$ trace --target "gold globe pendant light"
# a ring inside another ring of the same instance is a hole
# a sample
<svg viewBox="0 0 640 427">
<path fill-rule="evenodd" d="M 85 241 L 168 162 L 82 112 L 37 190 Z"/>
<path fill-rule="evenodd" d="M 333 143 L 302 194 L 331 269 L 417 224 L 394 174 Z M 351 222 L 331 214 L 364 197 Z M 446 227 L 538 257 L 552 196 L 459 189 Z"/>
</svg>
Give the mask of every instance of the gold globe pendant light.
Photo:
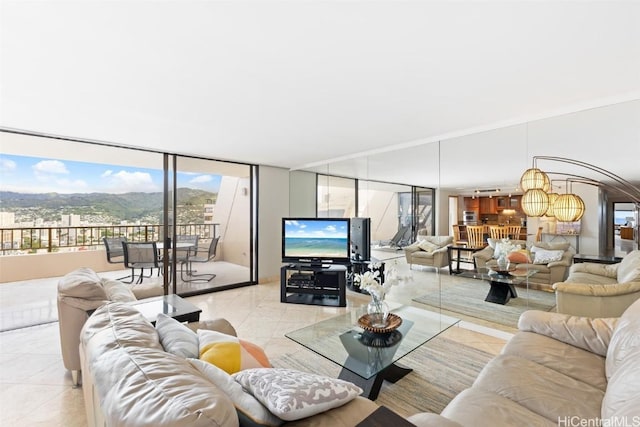
<svg viewBox="0 0 640 427">
<path fill-rule="evenodd" d="M 541 189 L 545 192 L 549 190 L 550 186 L 550 182 L 549 178 L 547 174 L 541 170 L 537 168 L 530 168 L 525 171 L 521 177 L 520 184 L 520 188 L 525 191 L 532 189 Z"/>
<path fill-rule="evenodd" d="M 554 203 L 553 208 L 554 214 L 558 221 L 569 222 L 577 221 L 582 218 L 585 211 L 585 205 L 583 200 L 577 195 L 569 193 L 560 195 L 558 197 Z"/>
<path fill-rule="evenodd" d="M 545 216 L 549 217 L 553 217 L 555 216 L 554 209 L 554 204 L 557 199 L 560 195 L 556 193 L 547 193 L 549 201 L 549 205 L 547 210 L 545 214 Z"/>
<path fill-rule="evenodd" d="M 549 207 L 549 198 L 545 190 L 538 188 L 526 190 L 521 199 L 521 205 L 523 210 L 528 216 L 535 217 L 539 217 L 545 214 Z"/>
</svg>

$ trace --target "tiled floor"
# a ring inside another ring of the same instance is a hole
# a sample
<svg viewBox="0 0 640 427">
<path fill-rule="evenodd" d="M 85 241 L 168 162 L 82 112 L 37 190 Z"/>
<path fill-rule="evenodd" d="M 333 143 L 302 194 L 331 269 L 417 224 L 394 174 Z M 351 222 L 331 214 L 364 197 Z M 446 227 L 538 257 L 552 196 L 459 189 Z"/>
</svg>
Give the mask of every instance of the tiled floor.
<svg viewBox="0 0 640 427">
<path fill-rule="evenodd" d="M 60 351 L 58 322 L 0 333 L 0 425 L 40 426 L 86 426 L 82 388 L 72 389 L 69 373 L 64 369 Z M 227 318 L 236 328 L 239 336 L 262 346 L 271 359 L 287 353 L 303 351 L 300 346 L 284 337 L 285 333 L 346 311 L 350 308 L 339 308 L 279 303 L 279 283 L 264 284 L 187 298 L 203 310 L 202 319 L 221 317 Z M 498 353 L 513 330 L 496 325 L 463 322 L 445 332 L 447 337 L 494 354 Z M 423 292 L 427 282 L 455 280 L 447 274 L 436 274 L 433 269 L 414 269 L 411 285 L 395 287 L 388 298 L 397 302 L 410 303 L 411 297 Z M 57 282 L 55 278 L 40 282 L 39 292 L 49 295 Z M 368 297 L 349 291 L 348 307 L 368 301 Z M 398 264 L 399 269 L 406 269 L 406 265 Z M 34 289 L 38 289 L 37 283 L 33 283 Z"/>
</svg>

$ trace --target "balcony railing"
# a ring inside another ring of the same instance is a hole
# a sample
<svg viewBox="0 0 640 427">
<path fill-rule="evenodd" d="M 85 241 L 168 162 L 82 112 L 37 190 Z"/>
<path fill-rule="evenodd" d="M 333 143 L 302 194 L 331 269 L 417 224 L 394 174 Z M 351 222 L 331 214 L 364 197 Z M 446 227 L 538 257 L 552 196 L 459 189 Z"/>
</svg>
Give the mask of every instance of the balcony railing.
<svg viewBox="0 0 640 427">
<path fill-rule="evenodd" d="M 144 225 L 111 225 L 67 227 L 4 227 L 0 228 L 2 246 L 0 255 L 8 255 L 43 252 L 55 252 L 63 249 L 92 250 L 103 245 L 102 237 L 125 237 L 130 241 L 163 241 L 162 224 L 146 224 Z M 195 235 L 205 239 L 216 237 L 218 224 L 206 223 L 198 224 L 177 224 L 176 229 L 176 235 Z"/>
</svg>

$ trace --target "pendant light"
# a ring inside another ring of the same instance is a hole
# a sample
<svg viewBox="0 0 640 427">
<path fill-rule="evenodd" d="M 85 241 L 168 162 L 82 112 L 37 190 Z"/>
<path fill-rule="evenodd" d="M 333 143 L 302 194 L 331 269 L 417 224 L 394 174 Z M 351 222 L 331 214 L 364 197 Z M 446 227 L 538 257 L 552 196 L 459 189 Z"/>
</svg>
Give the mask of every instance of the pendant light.
<svg viewBox="0 0 640 427">
<path fill-rule="evenodd" d="M 525 191 L 520 202 L 523 210 L 528 216 L 537 217 L 544 215 L 547 211 L 549 206 L 549 199 L 547 194 L 542 188 L 536 188 Z"/>
<path fill-rule="evenodd" d="M 555 202 L 554 201 L 553 209 L 555 216 L 559 221 L 568 222 L 573 222 L 581 219 L 585 211 L 585 205 L 583 200 L 578 196 L 571 193 L 559 195 Z"/>
</svg>

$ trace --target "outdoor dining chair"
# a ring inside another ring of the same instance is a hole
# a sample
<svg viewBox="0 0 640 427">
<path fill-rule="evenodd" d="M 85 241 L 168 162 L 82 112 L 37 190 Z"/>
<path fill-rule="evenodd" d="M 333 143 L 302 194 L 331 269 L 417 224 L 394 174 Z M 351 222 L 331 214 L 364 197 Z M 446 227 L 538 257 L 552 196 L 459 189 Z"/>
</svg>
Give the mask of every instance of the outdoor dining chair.
<svg viewBox="0 0 640 427">
<path fill-rule="evenodd" d="M 135 278 L 135 269 L 140 269 L 140 274 L 136 283 L 141 283 L 145 277 L 151 277 L 154 268 L 160 268 L 160 263 L 158 257 L 158 252 L 156 242 L 132 242 L 124 241 L 122 244 L 124 255 L 124 261 L 125 267 L 131 269 L 131 280 L 129 283 L 133 282 Z M 150 269 L 150 273 L 149 276 L 144 276 L 144 269 Z"/>
<path fill-rule="evenodd" d="M 215 259 L 219 237 L 214 237 L 211 241 L 208 248 L 206 256 L 198 256 L 197 254 L 194 256 L 189 255 L 186 264 L 186 272 L 187 276 L 186 278 L 181 275 L 182 280 L 186 282 L 204 281 L 207 282 L 212 280 L 217 275 L 212 273 L 202 274 L 195 274 L 193 267 L 193 263 L 207 263 Z"/>
<path fill-rule="evenodd" d="M 124 264 L 124 255 L 123 242 L 127 241 L 127 237 L 103 237 L 103 241 L 105 248 L 106 252 L 107 262 L 111 264 Z M 132 276 L 128 275 L 115 279 L 118 280 L 123 280 Z"/>
</svg>

